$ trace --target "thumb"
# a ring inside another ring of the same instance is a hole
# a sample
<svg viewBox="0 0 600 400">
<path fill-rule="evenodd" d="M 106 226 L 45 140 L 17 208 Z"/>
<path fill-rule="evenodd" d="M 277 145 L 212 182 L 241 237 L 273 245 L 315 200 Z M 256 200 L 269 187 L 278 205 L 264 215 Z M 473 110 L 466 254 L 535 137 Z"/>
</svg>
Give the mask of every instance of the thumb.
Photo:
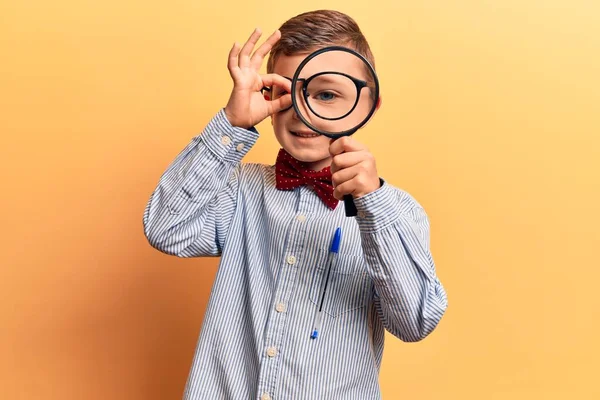
<svg viewBox="0 0 600 400">
<path fill-rule="evenodd" d="M 273 114 L 279 112 L 288 108 L 292 106 L 292 101 L 291 96 L 290 94 L 286 94 L 276 99 L 269 102 L 268 101 L 269 106 L 269 110 L 270 114 Z"/>
</svg>

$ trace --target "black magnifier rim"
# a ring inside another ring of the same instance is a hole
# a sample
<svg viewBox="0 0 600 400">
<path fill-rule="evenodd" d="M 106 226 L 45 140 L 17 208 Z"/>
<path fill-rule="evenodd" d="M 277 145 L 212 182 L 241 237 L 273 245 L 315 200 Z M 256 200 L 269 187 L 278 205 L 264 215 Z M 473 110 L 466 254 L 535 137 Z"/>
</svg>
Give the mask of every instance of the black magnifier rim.
<svg viewBox="0 0 600 400">
<path fill-rule="evenodd" d="M 299 110 L 295 95 L 296 91 L 296 86 L 301 71 L 307 63 L 320 54 L 331 51 L 343 51 L 351 54 L 357 57 L 367 65 L 374 79 L 375 87 L 375 98 L 379 100 L 379 81 L 374 69 L 368 60 L 361 54 L 349 48 L 341 46 L 328 46 L 315 51 L 305 58 L 300 64 L 296 70 L 292 79 L 291 87 L 292 99 L 292 105 L 299 119 L 308 127 L 317 133 L 321 134 L 330 138 L 336 138 L 350 135 L 354 133 L 368 122 L 376 110 L 378 101 L 375 101 L 370 111 L 363 121 L 354 127 L 348 130 L 335 133 L 321 130 L 311 125 L 299 111 Z"/>
</svg>

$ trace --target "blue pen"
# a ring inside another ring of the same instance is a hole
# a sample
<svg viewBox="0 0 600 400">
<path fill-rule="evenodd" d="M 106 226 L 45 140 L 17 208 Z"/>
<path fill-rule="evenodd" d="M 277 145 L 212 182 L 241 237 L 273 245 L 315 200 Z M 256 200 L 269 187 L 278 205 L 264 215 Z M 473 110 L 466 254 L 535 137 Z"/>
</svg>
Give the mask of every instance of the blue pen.
<svg viewBox="0 0 600 400">
<path fill-rule="evenodd" d="M 335 232 L 333 240 L 331 244 L 330 249 L 326 273 L 326 277 L 324 283 L 322 284 L 321 295 L 318 309 L 316 313 L 313 325 L 313 329 L 311 335 L 311 339 L 316 339 L 318 336 L 321 328 L 322 318 L 322 310 L 326 291 L 329 280 L 331 270 L 334 262 L 338 253 L 341 240 L 341 229 L 342 228 L 338 227 Z"/>
</svg>

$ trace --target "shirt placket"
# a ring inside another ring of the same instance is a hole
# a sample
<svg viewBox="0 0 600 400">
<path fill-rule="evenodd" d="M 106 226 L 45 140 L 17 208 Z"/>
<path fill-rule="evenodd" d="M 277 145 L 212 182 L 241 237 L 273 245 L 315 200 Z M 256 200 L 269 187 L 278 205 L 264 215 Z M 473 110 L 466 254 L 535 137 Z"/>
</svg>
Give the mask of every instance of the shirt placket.
<svg viewBox="0 0 600 400">
<path fill-rule="evenodd" d="M 269 321 L 266 327 L 264 349 L 262 358 L 257 397 L 260 400 L 274 400 L 276 396 L 275 390 L 281 362 L 281 357 L 285 357 L 285 349 L 281 347 L 285 345 L 286 325 L 289 313 L 293 311 L 293 305 L 290 301 L 294 296 L 298 268 L 302 268 L 305 252 L 304 245 L 308 223 L 314 207 L 314 194 L 305 185 L 294 190 L 298 196 L 297 207 L 295 215 L 291 216 L 290 227 L 287 238 L 281 238 L 287 244 L 281 255 L 280 279 L 278 279 L 273 304 L 270 305 L 270 312 Z"/>
</svg>

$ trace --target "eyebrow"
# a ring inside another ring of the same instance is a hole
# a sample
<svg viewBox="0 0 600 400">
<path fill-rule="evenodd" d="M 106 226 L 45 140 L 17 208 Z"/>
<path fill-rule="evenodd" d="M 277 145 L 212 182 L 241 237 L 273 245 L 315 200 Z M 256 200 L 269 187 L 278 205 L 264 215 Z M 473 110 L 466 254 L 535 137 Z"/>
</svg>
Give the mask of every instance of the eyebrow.
<svg viewBox="0 0 600 400">
<path fill-rule="evenodd" d="M 330 76 L 326 75 L 328 74 L 322 74 L 324 75 L 320 75 L 318 78 L 319 81 L 323 81 L 326 83 L 335 83 L 336 81 L 335 79 Z"/>
<path fill-rule="evenodd" d="M 289 77 L 281 75 L 283 76 L 281 77 L 283 77 L 290 81 L 293 81 L 293 79 Z M 300 81 L 304 81 L 308 78 L 299 78 L 296 80 Z"/>
</svg>

